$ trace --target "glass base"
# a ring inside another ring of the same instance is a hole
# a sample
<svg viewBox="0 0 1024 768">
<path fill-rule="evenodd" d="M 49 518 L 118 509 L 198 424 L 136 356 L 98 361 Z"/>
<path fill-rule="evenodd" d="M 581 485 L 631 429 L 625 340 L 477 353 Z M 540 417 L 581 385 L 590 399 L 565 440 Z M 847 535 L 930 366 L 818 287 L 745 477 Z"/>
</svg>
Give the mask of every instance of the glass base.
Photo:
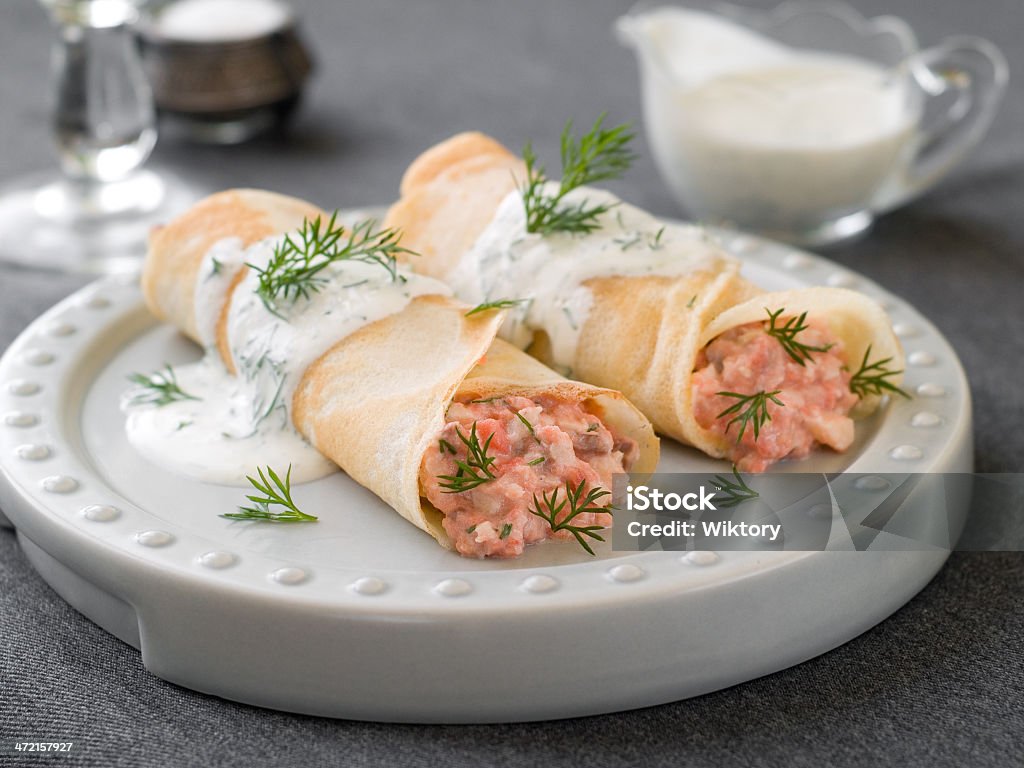
<svg viewBox="0 0 1024 768">
<path fill-rule="evenodd" d="M 767 237 L 801 247 L 822 247 L 844 243 L 865 235 L 874 223 L 874 216 L 869 211 L 859 211 L 813 227 L 795 230 L 785 229 L 762 229 L 757 231 Z"/>
<path fill-rule="evenodd" d="M 0 263 L 30 269 L 104 274 L 139 271 L 146 249 L 146 240 L 151 229 L 180 213 L 202 196 L 200 191 L 167 174 L 144 169 L 123 180 L 102 183 L 73 181 L 54 173 L 19 180 L 0 189 Z"/>
</svg>

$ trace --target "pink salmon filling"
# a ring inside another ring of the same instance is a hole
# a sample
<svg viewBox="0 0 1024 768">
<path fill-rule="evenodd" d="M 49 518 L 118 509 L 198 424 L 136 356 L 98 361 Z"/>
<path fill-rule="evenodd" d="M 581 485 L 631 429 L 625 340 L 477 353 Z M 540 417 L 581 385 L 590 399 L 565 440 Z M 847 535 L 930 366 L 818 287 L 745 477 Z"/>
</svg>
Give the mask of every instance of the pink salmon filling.
<svg viewBox="0 0 1024 768">
<path fill-rule="evenodd" d="M 767 334 L 762 323 L 753 323 L 730 330 L 713 340 L 699 356 L 692 382 L 692 391 L 696 420 L 701 427 L 725 438 L 730 444 L 729 457 L 741 471 L 761 472 L 779 460 L 805 458 L 819 443 L 842 453 L 854 440 L 854 423 L 848 414 L 859 398 L 849 388 L 851 375 L 845 366 L 842 344 L 825 330 L 812 326 L 801 332 L 800 343 L 816 347 L 832 346 L 826 352 L 814 352 L 811 359 L 801 366 L 789 356 L 779 340 Z M 752 423 L 748 423 L 739 443 L 740 422 L 728 424 L 736 414 L 719 415 L 738 403 L 738 399 L 717 394 L 723 391 L 748 394 L 781 390 L 776 396 L 784 405 L 780 406 L 769 400 L 766 408 L 771 418 L 762 425 L 756 438 Z"/>
<path fill-rule="evenodd" d="M 581 404 L 546 396 L 536 398 L 509 396 L 486 402 L 454 402 L 448 409 L 445 425 L 434 445 L 427 451 L 420 469 L 421 493 L 444 515 L 443 526 L 459 554 L 475 557 L 514 557 L 522 553 L 526 545 L 552 538 L 573 539 L 569 530 L 552 531 L 550 523 L 531 512 L 535 498 L 559 489 L 559 500 L 564 500 L 566 481 L 575 489 L 582 480 L 586 491 L 598 487 L 611 492 L 612 475 L 627 471 L 638 455 L 638 445 L 633 439 L 613 434 L 599 417 L 587 412 Z M 452 492 L 443 486 L 439 476 L 455 476 L 458 471 L 455 460 L 467 461 L 468 450 L 456 430 L 469 439 L 474 423 L 480 445 L 491 439 L 486 455 L 495 459 L 489 470 L 496 477 L 467 490 Z M 612 525 L 610 513 L 582 513 L 573 519 L 573 525 Z M 596 501 L 594 506 L 608 506 L 610 494 Z M 569 511 L 568 505 L 556 522 L 560 522 Z"/>
</svg>

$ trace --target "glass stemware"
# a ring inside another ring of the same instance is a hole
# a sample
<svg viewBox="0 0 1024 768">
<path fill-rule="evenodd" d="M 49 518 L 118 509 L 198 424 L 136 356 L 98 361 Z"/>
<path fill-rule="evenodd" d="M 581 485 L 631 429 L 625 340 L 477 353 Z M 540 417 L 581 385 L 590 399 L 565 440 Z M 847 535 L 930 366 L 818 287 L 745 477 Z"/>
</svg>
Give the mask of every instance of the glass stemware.
<svg viewBox="0 0 1024 768">
<path fill-rule="evenodd" d="M 138 17 L 140 3 L 127 0 L 41 0 L 59 32 L 52 61 L 56 95 L 52 124 L 60 170 L 19 179 L 0 188 L 0 262 L 34 268 L 65 271 L 116 272 L 137 270 L 145 250 L 145 239 L 152 226 L 165 221 L 197 198 L 198 193 L 173 176 L 142 168 L 156 142 L 156 117 L 152 94 L 141 65 L 132 26 Z"/>
</svg>

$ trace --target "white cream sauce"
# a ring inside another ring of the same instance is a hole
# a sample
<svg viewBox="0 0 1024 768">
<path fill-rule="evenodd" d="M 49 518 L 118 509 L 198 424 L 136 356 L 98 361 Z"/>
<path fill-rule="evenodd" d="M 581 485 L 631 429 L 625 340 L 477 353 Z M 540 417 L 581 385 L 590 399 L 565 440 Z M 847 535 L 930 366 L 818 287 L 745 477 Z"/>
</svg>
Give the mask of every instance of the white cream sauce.
<svg viewBox="0 0 1024 768">
<path fill-rule="evenodd" d="M 137 450 L 159 466 L 208 482 L 245 485 L 245 476 L 254 474 L 257 466 L 292 467 L 292 482 L 302 482 L 329 474 L 338 468 L 299 436 L 291 421 L 292 398 L 307 368 L 334 345 L 363 326 L 402 310 L 415 296 L 431 294 L 451 295 L 451 290 L 436 280 L 402 271 L 397 281 L 378 265 L 352 261 L 336 262 L 321 273 L 325 280 L 319 291 L 293 301 L 280 300 L 272 312 L 257 295 L 258 273 L 250 269 L 232 295 L 227 324 L 228 339 L 237 375 L 229 375 L 215 347 L 215 324 L 235 271 L 244 263 L 264 265 L 270 257 L 276 240 L 267 239 L 242 250 L 240 240 L 221 240 L 206 255 L 196 288 L 196 317 L 207 351 L 202 361 L 173 370 L 181 390 L 194 397 L 161 406 L 131 403 L 141 390 L 126 391 L 123 401 L 128 439 Z"/>
<path fill-rule="evenodd" d="M 446 279 L 460 299 L 473 305 L 504 299 L 526 299 L 509 311 L 499 335 L 522 349 L 530 345 L 535 331 L 545 331 L 550 339 L 554 361 L 560 371 L 570 376 L 581 330 L 586 320 L 594 297 L 584 283 L 595 277 L 687 274 L 698 270 L 715 269 L 730 258 L 701 227 L 665 223 L 640 209 L 623 202 L 607 191 L 582 186 L 567 195 L 560 205 L 570 207 L 586 201 L 588 205 L 602 204 L 610 207 L 598 220 L 599 228 L 588 234 L 555 233 L 546 235 L 526 233 L 526 218 L 520 191 L 513 191 L 500 203 L 492 221 Z M 557 193 L 557 182 L 547 182 L 546 193 Z"/>
<path fill-rule="evenodd" d="M 921 112 L 920 93 L 904 67 L 887 68 L 865 58 L 787 46 L 721 16 L 666 6 L 628 18 L 622 28 L 643 56 L 645 122 L 651 147 L 668 184 L 693 216 L 738 224 L 751 229 L 800 231 L 870 207 L 889 183 L 896 183 L 913 154 Z"/>
<path fill-rule="evenodd" d="M 239 237 L 229 237 L 216 242 L 206 254 L 199 268 L 197 281 L 194 292 L 194 311 L 199 340 L 205 349 L 216 345 L 216 328 L 228 290 L 237 273 L 244 266 L 245 250 Z"/>
</svg>

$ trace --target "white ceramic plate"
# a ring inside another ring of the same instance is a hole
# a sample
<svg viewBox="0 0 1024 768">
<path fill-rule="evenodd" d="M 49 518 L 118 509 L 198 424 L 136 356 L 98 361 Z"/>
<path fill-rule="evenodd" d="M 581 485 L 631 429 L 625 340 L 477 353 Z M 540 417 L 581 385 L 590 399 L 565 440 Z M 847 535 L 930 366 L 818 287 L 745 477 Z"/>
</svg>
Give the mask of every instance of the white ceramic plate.
<svg viewBox="0 0 1024 768">
<path fill-rule="evenodd" d="M 150 465 L 126 443 L 118 401 L 128 373 L 196 359 L 199 349 L 148 315 L 134 280 L 106 279 L 77 292 L 39 318 L 10 346 L 0 365 L 0 501 L 32 563 L 54 589 L 90 619 L 141 650 L 145 667 L 166 680 L 230 699 L 297 712 L 371 720 L 423 722 L 480 722 L 561 718 L 651 705 L 704 693 L 790 666 L 839 645 L 880 621 L 920 590 L 945 561 L 948 551 L 889 552 L 881 533 L 871 551 L 614 553 L 606 545 L 591 559 L 572 543 L 535 546 L 515 562 L 471 561 L 447 552 L 341 473 L 295 489 L 302 506 L 321 515 L 316 525 L 234 524 L 217 516 L 241 502 L 242 489 L 199 484 Z M 722 240 L 745 260 L 746 276 L 768 289 L 824 284 L 856 288 L 884 302 L 908 351 L 906 385 L 915 399 L 897 401 L 858 428 L 858 442 L 844 458 L 822 454 L 802 467 L 872 472 L 971 471 L 972 457 L 969 390 L 957 356 L 933 326 L 910 306 L 863 278 L 816 256 L 751 237 L 721 233 Z M 666 440 L 660 471 L 699 471 L 720 465 Z M 837 533 L 832 549 L 852 549 Z"/>
</svg>

